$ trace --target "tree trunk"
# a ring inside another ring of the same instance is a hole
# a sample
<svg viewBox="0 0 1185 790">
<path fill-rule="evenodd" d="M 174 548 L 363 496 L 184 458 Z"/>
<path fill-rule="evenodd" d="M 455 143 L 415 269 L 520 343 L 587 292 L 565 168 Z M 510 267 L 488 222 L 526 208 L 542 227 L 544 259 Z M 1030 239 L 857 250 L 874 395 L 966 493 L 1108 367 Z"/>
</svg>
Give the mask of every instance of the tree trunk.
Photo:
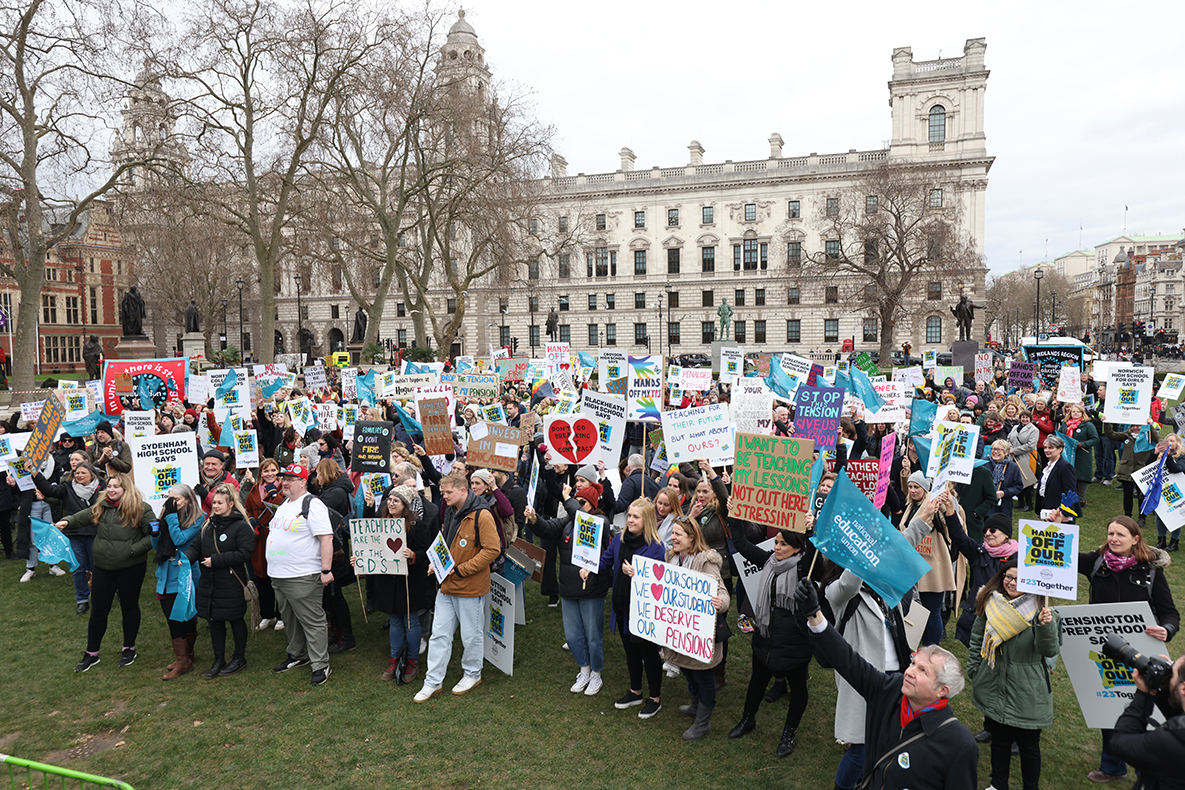
<svg viewBox="0 0 1185 790">
<path fill-rule="evenodd" d="M 25 260 L 25 275 L 18 282 L 20 289 L 20 310 L 13 337 L 13 348 L 11 354 L 13 375 L 10 387 L 16 391 L 27 391 L 35 389 L 35 367 L 39 351 L 37 323 L 41 292 L 44 281 L 45 259 L 35 246 L 33 250 L 34 260 Z"/>
</svg>

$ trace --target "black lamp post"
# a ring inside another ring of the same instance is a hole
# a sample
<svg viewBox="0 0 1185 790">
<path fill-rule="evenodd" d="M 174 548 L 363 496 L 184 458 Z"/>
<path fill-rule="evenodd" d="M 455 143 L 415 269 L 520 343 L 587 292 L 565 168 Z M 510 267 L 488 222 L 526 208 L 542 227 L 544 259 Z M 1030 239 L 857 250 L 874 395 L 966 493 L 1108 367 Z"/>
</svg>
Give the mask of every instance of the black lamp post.
<svg viewBox="0 0 1185 790">
<path fill-rule="evenodd" d="M 1050 322 L 1051 326 L 1055 326 L 1057 324 L 1056 313 L 1056 304 L 1057 294 L 1056 290 L 1051 292 L 1052 296 L 1051 311 Z"/>
<path fill-rule="evenodd" d="M 300 294 L 301 296 L 301 276 L 299 272 L 295 272 L 293 277 L 295 282 L 298 307 L 298 333 L 297 342 L 298 354 L 304 354 L 303 343 L 302 312 Z"/>
<path fill-rule="evenodd" d="M 1035 305 L 1037 330 L 1037 342 L 1039 345 L 1040 339 L 1041 320 L 1040 315 L 1040 286 L 1044 273 L 1039 265 L 1034 272 L 1034 278 L 1036 281 L 1037 291 L 1036 295 L 1037 297 Z"/>
<path fill-rule="evenodd" d="M 245 361 L 244 325 L 243 318 L 243 290 L 245 283 L 242 277 L 238 277 L 235 282 L 239 292 L 239 316 L 240 342 L 239 347 Z"/>
<path fill-rule="evenodd" d="M 228 299 L 222 297 L 221 302 L 223 309 L 224 326 L 221 343 L 221 350 L 226 350 L 228 343 L 227 311 Z"/>
</svg>

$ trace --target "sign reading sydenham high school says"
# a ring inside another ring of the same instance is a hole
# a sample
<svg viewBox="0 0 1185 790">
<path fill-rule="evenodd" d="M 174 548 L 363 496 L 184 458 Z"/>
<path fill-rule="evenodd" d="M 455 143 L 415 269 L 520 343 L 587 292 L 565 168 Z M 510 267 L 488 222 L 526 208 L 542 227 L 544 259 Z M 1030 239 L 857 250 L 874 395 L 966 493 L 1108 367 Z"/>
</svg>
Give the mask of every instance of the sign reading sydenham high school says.
<svg viewBox="0 0 1185 790">
<path fill-rule="evenodd" d="M 1166 644 L 1144 633 L 1145 628 L 1158 625 L 1147 602 L 1058 606 L 1056 610 L 1060 617 L 1062 641 L 1060 650 L 1088 728 L 1112 728 L 1133 697 L 1136 687 L 1129 667 L 1102 656 L 1102 646 L 1110 634 L 1117 634 L 1130 642 L 1135 649 L 1146 655 L 1171 654 Z M 1162 722 L 1163 718 L 1155 708 L 1153 717 Z"/>
<path fill-rule="evenodd" d="M 1073 600 L 1077 597 L 1078 570 L 1077 565 L 1079 530 L 1076 524 L 1065 523 L 1061 524 L 1026 519 L 1020 521 L 1018 535 L 1020 545 L 1017 587 L 1018 591 Z"/>
<path fill-rule="evenodd" d="M 355 562 L 355 569 L 358 574 L 367 575 L 408 575 L 408 563 L 402 552 L 407 540 L 405 520 L 401 518 L 396 519 L 386 518 L 350 519 L 351 549 Z"/>
<path fill-rule="evenodd" d="M 712 577 L 700 572 L 635 555 L 632 560 L 635 574 L 630 583 L 629 633 L 703 662 L 709 662 L 713 655 L 716 626 L 716 610 L 710 599 L 717 594 L 717 581 Z"/>
<path fill-rule="evenodd" d="M 844 388 L 811 387 L 803 385 L 798 387 L 795 403 L 794 432 L 796 436 L 803 437 L 811 440 L 818 449 L 835 450 L 844 398 Z"/>
<path fill-rule="evenodd" d="M 197 433 L 185 432 L 145 438 L 130 446 L 134 481 L 144 500 L 158 513 L 172 486 L 177 484 L 198 485 Z"/>
<path fill-rule="evenodd" d="M 810 479 L 813 463 L 814 444 L 808 439 L 776 437 L 742 433 L 737 433 L 732 493 L 732 503 L 736 517 L 750 522 L 798 532 L 806 532 L 805 516 L 809 508 Z"/>
<path fill-rule="evenodd" d="M 722 404 L 713 404 L 705 406 L 662 412 L 663 433 L 670 462 L 676 464 L 688 461 L 703 460 L 729 462 L 734 454 L 731 427 L 726 406 Z"/>
<path fill-rule="evenodd" d="M 1131 424 L 1143 424 L 1149 419 L 1155 368 L 1141 367 L 1118 368 L 1110 370 L 1104 409 L 1103 421 L 1108 423 Z"/>
<path fill-rule="evenodd" d="M 516 619 L 516 590 L 514 585 L 497 573 L 490 573 L 491 586 L 490 593 L 485 599 L 485 620 L 484 659 L 508 675 L 513 675 L 514 634 Z"/>
</svg>

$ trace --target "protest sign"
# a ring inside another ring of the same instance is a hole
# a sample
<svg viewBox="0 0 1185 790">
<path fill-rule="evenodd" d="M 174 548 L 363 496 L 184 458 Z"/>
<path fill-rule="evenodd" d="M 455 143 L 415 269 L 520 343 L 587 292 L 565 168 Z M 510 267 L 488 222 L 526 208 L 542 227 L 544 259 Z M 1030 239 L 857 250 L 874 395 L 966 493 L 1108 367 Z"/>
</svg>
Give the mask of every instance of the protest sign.
<svg viewBox="0 0 1185 790">
<path fill-rule="evenodd" d="M 738 570 L 747 596 L 750 601 L 755 600 L 760 591 L 757 586 L 761 568 L 748 560 L 738 551 L 731 554 Z M 770 538 L 757 544 L 756 548 L 772 552 L 774 547 L 775 539 Z"/>
<path fill-rule="evenodd" d="M 912 366 L 894 370 L 893 375 L 893 380 L 901 382 L 908 387 L 925 387 L 925 380 L 923 370 L 921 366 Z M 910 391 L 911 396 L 913 391 Z"/>
<path fill-rule="evenodd" d="M 438 584 L 442 582 L 455 567 L 455 561 L 451 554 L 449 547 L 444 537 L 443 531 L 437 533 L 427 552 L 429 561 Z"/>
<path fill-rule="evenodd" d="M 89 393 L 84 387 L 79 389 L 59 390 L 58 395 L 63 404 L 64 414 L 64 422 L 73 422 L 86 417 L 89 413 L 88 401 Z"/>
<path fill-rule="evenodd" d="M 514 634 L 516 619 L 516 595 L 515 586 L 498 573 L 490 573 L 490 592 L 484 603 L 485 622 L 484 637 L 484 659 L 509 676 L 513 676 Z"/>
<path fill-rule="evenodd" d="M 11 473 L 16 479 L 20 491 L 31 491 L 35 490 L 36 486 L 32 475 L 37 472 L 38 468 L 30 464 L 23 456 L 10 462 L 9 467 Z"/>
<path fill-rule="evenodd" d="M 663 392 L 663 383 L 662 379 L 663 363 L 662 354 L 637 357 L 629 356 L 627 367 L 628 378 L 627 385 L 627 395 L 628 419 L 635 419 L 657 421 L 661 419 Z"/>
<path fill-rule="evenodd" d="M 934 370 L 937 366 L 937 349 L 924 349 L 922 352 L 922 363 L 921 367 L 925 370 Z"/>
<path fill-rule="evenodd" d="M 379 396 L 383 398 L 399 400 L 409 400 L 414 398 L 416 387 L 429 387 L 437 384 L 437 376 L 431 373 L 397 375 L 393 373 L 383 373 L 381 379 L 381 389 Z M 496 376 L 492 377 L 496 380 Z"/>
<path fill-rule="evenodd" d="M 712 371 L 708 369 L 691 368 L 683 367 L 680 373 L 679 388 L 687 392 L 705 392 L 711 389 L 713 382 Z"/>
<path fill-rule="evenodd" d="M 865 458 L 861 459 L 848 459 L 846 468 L 849 478 L 856 486 L 870 501 L 874 502 L 877 491 L 877 487 L 880 463 L 879 459 L 873 458 Z"/>
<path fill-rule="evenodd" d="M 491 398 L 497 398 L 499 390 L 498 374 L 474 374 L 458 375 L 453 385 L 455 397 L 468 399 Z"/>
<path fill-rule="evenodd" d="M 659 472 L 661 475 L 666 473 L 670 467 L 670 462 L 667 455 L 665 442 L 659 441 L 654 450 L 649 469 Z"/>
<path fill-rule="evenodd" d="M 431 398 L 416 401 L 422 426 L 426 452 L 430 455 L 439 455 L 452 454 L 455 450 L 452 439 L 447 400 L 443 398 Z"/>
<path fill-rule="evenodd" d="M 931 501 L 938 497 L 945 489 L 944 485 L 947 480 L 957 483 L 970 483 L 980 431 L 979 426 L 945 421 L 935 424 L 936 439 L 927 464 L 926 476 L 933 481 L 930 496 Z"/>
<path fill-rule="evenodd" d="M 422 410 L 421 403 L 426 400 L 439 398 L 446 399 L 446 411 L 448 416 L 450 429 L 455 426 L 455 413 L 456 401 L 452 385 L 445 383 L 427 387 L 416 387 L 414 394 L 417 411 Z"/>
<path fill-rule="evenodd" d="M 224 423 L 229 412 L 242 420 L 247 421 L 251 419 L 251 394 L 246 367 L 221 370 L 212 370 L 208 372 L 211 389 L 213 390 L 215 419 L 219 425 Z M 226 385 L 232 369 L 234 373 L 234 384 L 228 387 Z"/>
<path fill-rule="evenodd" d="M 548 366 L 552 372 L 570 368 L 571 364 L 571 351 L 570 344 L 565 342 L 547 342 L 545 345 L 545 358 Z"/>
<path fill-rule="evenodd" d="M 1042 343 L 1023 346 L 1022 350 L 1026 360 L 1037 364 L 1037 372 L 1042 382 L 1042 389 L 1056 390 L 1060 376 L 1060 371 L 1063 365 L 1071 364 L 1083 369 L 1083 348 L 1079 346 L 1059 345 Z"/>
<path fill-rule="evenodd" d="M 95 408 L 101 408 L 103 403 L 102 384 L 101 380 L 90 380 L 86 382 L 86 388 L 90 394 L 91 402 Z"/>
<path fill-rule="evenodd" d="M 1134 424 L 1144 424 L 1150 416 L 1152 389 L 1155 372 L 1154 368 L 1142 367 L 1119 368 L 1111 370 L 1107 388 L 1107 397 L 1104 404 L 1103 421 L 1109 423 Z"/>
<path fill-rule="evenodd" d="M 599 431 L 596 423 L 584 415 L 548 415 L 545 419 L 545 443 L 565 462 L 579 467 L 599 449 Z"/>
<path fill-rule="evenodd" d="M 23 455 L 31 472 L 40 468 L 51 450 L 58 431 L 64 420 L 64 409 L 60 401 L 55 397 L 51 396 L 44 401 L 44 405 L 30 433 L 27 443 L 24 448 Z"/>
<path fill-rule="evenodd" d="M 734 384 L 731 393 L 730 411 L 732 420 L 737 431 L 759 434 L 771 434 L 773 428 L 772 407 L 773 401 L 771 393 L 763 380 L 758 378 L 741 378 Z"/>
<path fill-rule="evenodd" d="M 384 421 L 359 421 L 355 425 L 355 435 L 351 461 L 351 471 L 360 473 L 365 472 L 377 472 L 386 473 L 390 471 L 391 446 L 394 432 L 392 423 Z"/>
<path fill-rule="evenodd" d="M 1181 396 L 1182 390 L 1185 386 L 1185 375 L 1173 373 L 1168 373 L 1160 384 L 1159 396 L 1162 401 L 1175 400 Z"/>
<path fill-rule="evenodd" d="M 260 463 L 260 452 L 256 430 L 240 430 L 233 432 L 233 443 L 235 454 L 236 469 L 245 469 L 258 467 Z"/>
<path fill-rule="evenodd" d="M 1066 599 L 1073 601 L 1077 599 L 1079 526 L 1071 523 L 1054 523 L 1025 519 L 1019 522 L 1019 542 L 1017 591 L 1024 593 L 1030 593 Z"/>
<path fill-rule="evenodd" d="M 934 378 L 935 382 L 944 387 L 947 378 L 952 378 L 956 386 L 963 386 L 964 371 L 963 366 L 936 366 Z"/>
<path fill-rule="evenodd" d="M 467 465 L 513 472 L 517 467 L 519 448 L 523 442 L 523 435 L 520 429 L 489 422 L 479 422 L 471 426 L 466 458 Z"/>
<path fill-rule="evenodd" d="M 630 610 L 629 631 L 633 635 L 703 662 L 710 662 L 713 654 L 716 628 L 716 611 L 710 599 L 717 595 L 717 581 L 712 577 L 700 572 L 654 560 L 635 554 L 633 560 L 635 574 L 630 583 Z"/>
<path fill-rule="evenodd" d="M 102 380 L 103 392 L 103 409 L 106 414 L 119 415 L 123 409 L 119 394 L 138 392 L 142 380 L 146 386 L 156 408 L 160 409 L 167 404 L 180 403 L 186 398 L 186 373 L 188 360 L 183 357 L 165 359 L 105 361 Z M 122 389 L 120 382 L 128 382 L 128 389 Z"/>
<path fill-rule="evenodd" d="M 328 388 L 328 382 L 325 367 L 316 365 L 314 366 L 305 368 L 304 375 L 306 389 L 314 391 L 324 390 Z"/>
<path fill-rule="evenodd" d="M 884 505 L 890 480 L 897 434 L 893 431 L 882 437 L 877 480 L 873 503 L 878 508 L 882 508 Z"/>
<path fill-rule="evenodd" d="M 195 375 L 190 376 L 187 382 L 187 396 L 191 403 L 200 404 L 206 403 L 212 396 L 212 392 L 208 375 Z"/>
<path fill-rule="evenodd" d="M 754 523 L 799 532 L 806 532 L 805 515 L 808 509 L 814 446 L 810 440 L 797 437 L 776 437 L 738 432 L 736 439 L 735 464 L 733 472 L 732 503 L 738 518 Z"/>
<path fill-rule="evenodd" d="M 403 552 L 407 539 L 405 519 L 401 518 L 354 518 L 349 521 L 352 554 L 356 573 L 363 575 L 408 575 L 408 563 Z"/>
<path fill-rule="evenodd" d="M 304 434 L 315 424 L 315 412 L 311 401 L 306 396 L 298 399 L 286 401 L 289 416 L 299 433 Z"/>
<path fill-rule="evenodd" d="M 744 349 L 733 347 L 720 348 L 720 355 L 719 380 L 724 383 L 731 383 L 744 376 Z"/>
<path fill-rule="evenodd" d="M 133 479 L 145 502 L 159 513 L 171 487 L 177 484 L 195 486 L 199 483 L 197 444 L 197 434 L 192 432 L 184 432 L 145 438 L 131 445 Z"/>
<path fill-rule="evenodd" d="M 599 456 L 608 468 L 615 468 L 619 459 L 626 429 L 626 402 L 623 397 L 599 393 L 593 390 L 584 390 L 580 411 L 597 424 Z"/>
<path fill-rule="evenodd" d="M 844 388 L 809 387 L 804 385 L 798 388 L 795 405 L 794 431 L 796 436 L 811 439 L 816 448 L 834 450 L 843 406 Z"/>
<path fill-rule="evenodd" d="M 1068 365 L 1061 368 L 1059 372 L 1059 378 L 1057 388 L 1057 401 L 1064 403 L 1082 403 L 1081 370 L 1076 366 Z"/>
<path fill-rule="evenodd" d="M 1009 373 L 1009 387 L 1018 388 L 1033 387 L 1036 374 L 1036 363 L 1028 362 L 1013 361 Z"/>
<path fill-rule="evenodd" d="M 495 363 L 495 369 L 498 376 L 501 381 L 519 382 L 524 380 L 525 373 L 529 362 L 529 357 L 508 357 L 510 358 L 498 359 Z"/>
<path fill-rule="evenodd" d="M 482 405 L 478 404 L 477 407 L 481 417 L 488 422 L 497 423 L 505 425 L 509 424 L 503 407 L 501 403 L 494 403 L 487 405 Z"/>
<path fill-rule="evenodd" d="M 332 432 L 337 430 L 338 426 L 338 408 L 336 404 L 332 403 L 323 403 L 317 405 L 317 428 L 323 432 Z"/>
<path fill-rule="evenodd" d="M 1060 618 L 1062 641 L 1060 651 L 1088 728 L 1112 729 L 1137 690 L 1130 667 L 1102 655 L 1102 647 L 1109 635 L 1118 634 L 1142 654 L 1154 656 L 1169 652 L 1166 644 L 1144 633 L 1145 628 L 1158 625 L 1147 601 L 1135 603 L 1118 603 L 1058 606 L 1056 611 Z M 1152 716 L 1163 723 L 1163 716 L 1154 707 Z"/>
<path fill-rule="evenodd" d="M 992 361 L 992 354 L 989 352 L 975 354 L 974 381 L 979 382 L 992 382 L 994 375 Z"/>
<path fill-rule="evenodd" d="M 573 564 L 594 573 L 598 573 L 600 558 L 602 551 L 602 538 L 605 522 L 604 518 L 578 510 L 575 515 L 574 522 L 573 544 L 571 558 Z"/>
<path fill-rule="evenodd" d="M 125 410 L 123 414 L 124 428 L 124 438 L 129 441 L 141 439 L 155 435 L 155 428 L 156 420 L 154 411 L 137 411 Z"/>
<path fill-rule="evenodd" d="M 669 462 L 676 464 L 688 461 L 707 460 L 716 465 L 730 464 L 734 453 L 731 426 L 726 405 L 712 404 L 705 406 L 662 412 L 663 431 Z"/>
<path fill-rule="evenodd" d="M 783 354 L 779 359 L 779 363 L 783 371 L 792 376 L 795 376 L 801 382 L 807 382 L 809 376 L 812 368 L 812 361 L 793 354 Z"/>
<path fill-rule="evenodd" d="M 1154 511 L 1168 531 L 1175 531 L 1185 526 L 1185 473 L 1166 473 L 1163 480 L 1160 502 Z M 1141 493 L 1146 496 L 1151 487 L 1159 466 L 1159 458 L 1135 472 L 1133 478 Z"/>
<path fill-rule="evenodd" d="M 601 390 L 605 392 L 609 381 L 627 378 L 626 368 L 627 364 L 627 352 L 607 349 L 601 349 L 598 355 L 598 382 Z"/>
</svg>

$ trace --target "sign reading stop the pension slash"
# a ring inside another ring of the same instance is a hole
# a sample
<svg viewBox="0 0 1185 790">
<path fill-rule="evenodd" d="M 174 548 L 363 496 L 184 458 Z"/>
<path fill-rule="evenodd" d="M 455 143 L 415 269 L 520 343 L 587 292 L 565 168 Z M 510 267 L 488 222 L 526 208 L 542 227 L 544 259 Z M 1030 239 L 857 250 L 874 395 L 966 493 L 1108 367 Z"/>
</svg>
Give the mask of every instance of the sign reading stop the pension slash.
<svg viewBox="0 0 1185 790">
<path fill-rule="evenodd" d="M 809 496 L 814 446 L 809 439 L 764 436 L 755 434 L 736 433 L 735 467 L 733 473 L 732 503 L 738 519 L 798 532 L 806 532 L 805 516 L 809 508 Z"/>
<path fill-rule="evenodd" d="M 717 594 L 717 583 L 714 578 L 702 573 L 640 556 L 635 554 L 632 561 L 635 572 L 630 585 L 630 614 L 629 629 L 632 634 L 700 661 L 709 662 L 713 655 L 716 626 L 716 610 L 710 599 Z"/>
</svg>

